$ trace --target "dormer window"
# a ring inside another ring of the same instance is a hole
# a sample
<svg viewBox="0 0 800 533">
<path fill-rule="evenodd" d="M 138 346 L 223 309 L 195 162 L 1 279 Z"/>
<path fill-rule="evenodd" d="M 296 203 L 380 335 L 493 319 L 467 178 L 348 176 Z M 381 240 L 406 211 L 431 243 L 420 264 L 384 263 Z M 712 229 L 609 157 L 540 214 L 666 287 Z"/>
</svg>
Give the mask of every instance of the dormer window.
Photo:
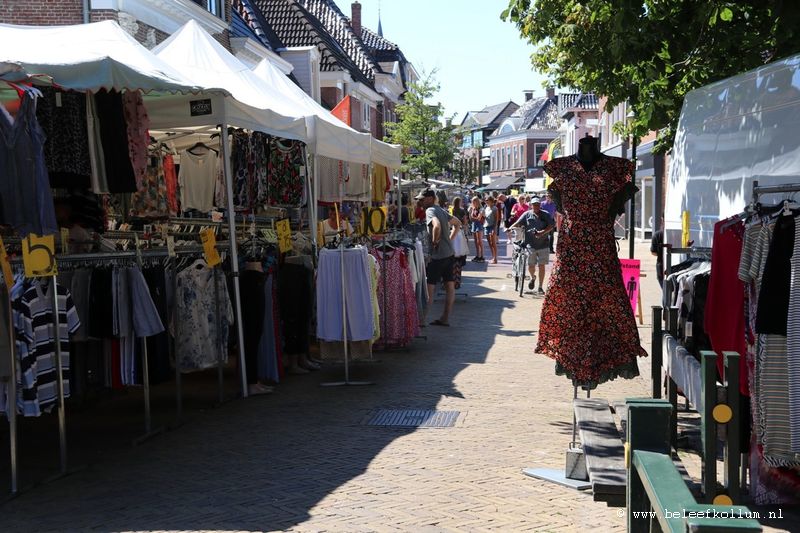
<svg viewBox="0 0 800 533">
<path fill-rule="evenodd" d="M 225 4 L 224 0 L 192 0 L 192 2 L 200 6 L 207 11 L 213 15 L 223 20 L 225 19 Z"/>
</svg>

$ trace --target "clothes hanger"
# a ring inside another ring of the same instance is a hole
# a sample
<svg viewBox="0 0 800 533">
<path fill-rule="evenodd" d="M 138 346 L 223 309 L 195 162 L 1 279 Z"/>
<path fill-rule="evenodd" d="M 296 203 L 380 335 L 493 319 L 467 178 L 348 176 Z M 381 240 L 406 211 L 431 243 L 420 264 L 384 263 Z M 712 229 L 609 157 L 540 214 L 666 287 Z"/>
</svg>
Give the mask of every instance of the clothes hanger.
<svg viewBox="0 0 800 533">
<path fill-rule="evenodd" d="M 210 147 L 201 141 L 198 141 L 191 147 L 186 150 L 188 152 L 193 154 L 194 155 L 201 155 L 194 152 L 192 151 L 198 148 L 203 148 L 208 151 L 213 152 L 217 155 L 218 155 L 218 151 Z"/>
</svg>

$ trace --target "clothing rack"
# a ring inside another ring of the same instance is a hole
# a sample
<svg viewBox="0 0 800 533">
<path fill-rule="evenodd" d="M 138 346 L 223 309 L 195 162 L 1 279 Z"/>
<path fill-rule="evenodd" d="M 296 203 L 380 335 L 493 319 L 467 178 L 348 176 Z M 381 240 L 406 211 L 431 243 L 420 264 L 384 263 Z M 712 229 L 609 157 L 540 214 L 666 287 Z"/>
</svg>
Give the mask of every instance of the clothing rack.
<svg viewBox="0 0 800 533">
<path fill-rule="evenodd" d="M 128 251 L 56 255 L 56 261 L 60 266 L 114 264 L 121 261 L 133 261 L 141 268 L 145 261 L 155 259 L 170 259 L 169 251 L 163 247 L 133 251 Z M 17 445 L 18 425 L 16 409 L 16 347 L 14 342 L 13 315 L 11 311 L 11 301 L 9 297 L 8 303 L 9 309 L 10 333 L 9 340 L 12 351 L 11 366 L 11 378 L 9 382 L 9 396 L 12 400 L 7 411 L 9 425 L 11 465 L 11 494 L 18 494 L 18 449 Z M 58 479 L 68 474 L 68 451 L 66 435 L 66 416 L 61 346 L 60 341 L 55 343 L 55 350 L 57 374 L 57 403 L 59 434 L 60 472 L 47 481 Z M 163 431 L 163 428 L 152 429 L 148 356 L 146 338 L 142 338 L 142 372 L 145 419 L 145 433 L 133 441 L 134 446 Z M 57 341 L 60 339 L 60 331 L 58 299 L 56 284 L 57 277 L 53 275 L 51 283 L 53 325 Z M 172 262 L 173 269 L 177 270 L 177 257 L 197 257 L 203 255 L 203 248 L 199 246 L 189 246 L 176 249 Z M 180 421 L 182 409 L 182 394 L 180 364 L 175 357 L 176 371 L 176 401 L 177 417 Z M 10 264 L 18 268 L 22 265 L 22 258 L 9 258 Z M 227 243 L 218 243 L 217 248 L 227 249 Z M 217 306 L 220 297 L 216 294 Z"/>
<path fill-rule="evenodd" d="M 665 268 L 667 272 L 670 272 L 672 267 L 672 254 L 678 254 L 707 257 L 709 260 L 711 257 L 712 248 L 708 247 L 674 247 L 668 244 L 663 244 L 662 251 L 658 252 L 662 254 L 666 251 L 665 262 Z M 665 302 L 671 301 L 672 291 L 670 287 L 665 284 L 663 290 L 663 297 Z"/>
</svg>

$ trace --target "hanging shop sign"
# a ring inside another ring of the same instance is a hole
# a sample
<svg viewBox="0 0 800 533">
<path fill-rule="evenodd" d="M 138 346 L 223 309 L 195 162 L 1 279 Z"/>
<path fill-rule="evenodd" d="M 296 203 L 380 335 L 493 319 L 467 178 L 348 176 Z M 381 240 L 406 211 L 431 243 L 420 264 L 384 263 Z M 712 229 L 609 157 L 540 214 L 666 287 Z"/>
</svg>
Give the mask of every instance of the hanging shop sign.
<svg viewBox="0 0 800 533">
<path fill-rule="evenodd" d="M 638 298 L 640 287 L 640 260 L 636 259 L 620 259 L 623 280 L 626 291 L 629 298 L 634 315 L 637 313 L 638 302 Z"/>
<path fill-rule="evenodd" d="M 201 241 L 204 249 L 204 255 L 206 263 L 212 268 L 221 263 L 221 258 L 216 248 L 216 236 L 213 228 L 208 228 L 200 232 Z"/>
<path fill-rule="evenodd" d="M 194 117 L 199 116 L 211 115 L 213 112 L 211 99 L 204 99 L 200 100 L 193 100 L 189 102 L 190 108 L 190 116 Z"/>
<path fill-rule="evenodd" d="M 365 207 L 362 209 L 361 222 L 359 230 L 361 234 L 368 235 L 381 234 L 386 232 L 388 213 L 388 207 Z"/>
<path fill-rule="evenodd" d="M 55 235 L 50 235 L 42 237 L 31 234 L 27 238 L 22 240 L 22 247 L 23 261 L 25 276 L 30 278 L 35 277 L 49 277 L 57 275 L 57 268 L 55 252 Z"/>
<path fill-rule="evenodd" d="M 276 229 L 279 251 L 284 253 L 292 250 L 292 238 L 289 219 L 281 219 L 276 224 Z"/>
<path fill-rule="evenodd" d="M 7 253 L 2 237 L 0 237 L 0 264 L 5 282 L 7 288 L 11 288 L 14 284 L 13 275 L 8 258 Z"/>
</svg>

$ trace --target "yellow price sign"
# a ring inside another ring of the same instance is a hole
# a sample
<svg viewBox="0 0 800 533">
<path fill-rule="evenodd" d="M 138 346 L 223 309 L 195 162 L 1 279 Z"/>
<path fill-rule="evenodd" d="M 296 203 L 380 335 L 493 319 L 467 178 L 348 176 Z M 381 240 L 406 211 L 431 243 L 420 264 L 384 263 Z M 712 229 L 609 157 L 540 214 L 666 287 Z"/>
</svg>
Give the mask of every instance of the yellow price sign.
<svg viewBox="0 0 800 533">
<path fill-rule="evenodd" d="M 388 213 L 388 207 L 365 208 L 363 210 L 362 215 L 364 222 L 364 229 L 363 233 L 368 235 L 381 234 L 386 232 Z"/>
<path fill-rule="evenodd" d="M 515 197 L 519 195 L 519 190 L 515 189 L 511 189 L 510 191 L 510 195 Z"/>
<path fill-rule="evenodd" d="M 55 252 L 55 235 L 49 235 L 43 237 L 31 234 L 27 238 L 22 240 L 23 264 L 26 277 L 48 277 L 57 275 L 57 268 Z"/>
<path fill-rule="evenodd" d="M 216 236 L 212 227 L 200 232 L 201 241 L 203 245 L 205 260 L 209 267 L 213 267 L 221 263 L 221 258 L 216 248 Z"/>
<path fill-rule="evenodd" d="M 688 247 L 690 239 L 690 223 L 691 225 L 690 212 L 688 211 L 682 211 L 682 247 Z"/>
<path fill-rule="evenodd" d="M 0 239 L 0 264 L 2 268 L 3 275 L 7 289 L 10 290 L 14 282 L 13 275 L 8 258 L 6 249 L 1 236 Z"/>
<path fill-rule="evenodd" d="M 276 229 L 279 251 L 282 253 L 292 250 L 292 238 L 290 224 L 288 219 L 282 219 L 276 223 Z"/>
</svg>

